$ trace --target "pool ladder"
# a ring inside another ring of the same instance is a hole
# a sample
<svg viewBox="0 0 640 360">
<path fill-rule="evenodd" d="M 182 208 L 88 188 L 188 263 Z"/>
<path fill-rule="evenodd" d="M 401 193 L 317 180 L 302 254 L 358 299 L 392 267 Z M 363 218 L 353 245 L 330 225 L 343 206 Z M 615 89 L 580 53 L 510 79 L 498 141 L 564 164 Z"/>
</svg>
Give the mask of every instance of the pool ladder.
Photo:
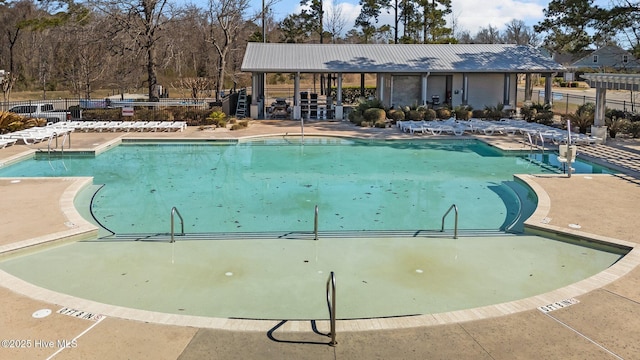
<svg viewBox="0 0 640 360">
<path fill-rule="evenodd" d="M 47 151 L 49 156 L 51 155 L 52 150 L 54 150 L 58 148 L 58 137 L 59 133 L 53 132 L 48 141 Z M 69 140 L 69 144 L 68 144 L 67 148 L 70 148 L 70 133 L 66 132 L 62 134 L 63 136 L 61 148 L 61 151 L 64 152 L 65 143 Z M 52 143 L 55 138 L 55 147 L 52 147 Z"/>
<path fill-rule="evenodd" d="M 331 341 L 329 343 L 330 346 L 334 346 L 337 344 L 336 337 L 336 284 L 335 275 L 332 270 L 328 279 L 326 286 L 327 302 L 330 318 L 330 333 L 327 335 L 331 337 Z"/>
<path fill-rule="evenodd" d="M 174 220 L 175 216 L 173 215 L 177 214 L 180 219 L 181 225 L 181 235 L 184 235 L 184 222 L 182 217 L 177 208 L 174 205 L 171 210 L 171 219 L 170 223 L 171 229 L 171 241 L 169 242 L 173 243 L 175 242 L 174 235 Z"/>
<path fill-rule="evenodd" d="M 453 209 L 455 213 L 454 234 L 454 239 L 457 239 L 458 231 L 458 210 L 456 205 L 452 204 L 443 216 L 442 219 L 442 223 L 441 230 L 439 231 L 443 232 L 444 231 L 444 227 L 445 219 L 449 213 L 450 213 Z"/>
</svg>

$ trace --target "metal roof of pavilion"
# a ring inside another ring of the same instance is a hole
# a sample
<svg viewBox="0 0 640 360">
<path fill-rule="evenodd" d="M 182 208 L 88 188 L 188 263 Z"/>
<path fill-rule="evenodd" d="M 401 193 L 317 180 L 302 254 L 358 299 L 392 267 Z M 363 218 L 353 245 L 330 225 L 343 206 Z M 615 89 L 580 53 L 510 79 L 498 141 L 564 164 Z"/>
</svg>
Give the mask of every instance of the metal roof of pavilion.
<svg viewBox="0 0 640 360">
<path fill-rule="evenodd" d="M 638 91 L 640 86 L 640 74 L 624 74 L 602 73 L 587 73 L 580 76 L 588 81 L 590 86 L 595 87 L 601 87 L 610 89 L 625 90 L 631 90 Z"/>
<path fill-rule="evenodd" d="M 281 73 L 324 73 L 328 72 L 341 73 L 414 73 L 437 72 L 501 72 L 538 73 L 566 71 L 564 67 L 531 46 L 496 44 L 302 44 L 280 43 L 248 43 L 241 69 L 248 72 Z"/>
</svg>

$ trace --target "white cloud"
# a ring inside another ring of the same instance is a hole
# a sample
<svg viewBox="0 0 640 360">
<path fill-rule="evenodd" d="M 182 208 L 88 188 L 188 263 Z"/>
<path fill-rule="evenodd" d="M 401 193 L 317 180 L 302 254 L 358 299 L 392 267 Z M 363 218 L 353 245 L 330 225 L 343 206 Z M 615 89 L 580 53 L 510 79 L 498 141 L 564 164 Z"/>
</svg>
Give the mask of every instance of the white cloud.
<svg viewBox="0 0 640 360">
<path fill-rule="evenodd" d="M 544 18 L 543 10 L 547 5 L 541 5 L 536 2 L 532 1 L 496 0 L 489 2 L 474 0 L 452 0 L 453 15 L 457 20 L 460 29 L 468 30 L 472 35 L 482 28 L 486 28 L 490 25 L 504 31 L 505 25 L 514 19 L 523 20 L 529 27 Z"/>
<path fill-rule="evenodd" d="M 452 16 L 456 18 L 457 24 L 457 31 L 466 30 L 473 35 L 481 29 L 490 25 L 503 32 L 506 25 L 514 19 L 523 20 L 528 26 L 532 26 L 544 18 L 543 9 L 548 5 L 548 1 L 542 0 L 493 0 L 489 1 L 471 0 L 452 0 Z M 346 21 L 345 32 L 354 27 L 355 20 L 360 13 L 361 6 L 357 4 L 359 0 L 335 0 L 335 5 L 332 0 L 324 0 L 324 8 L 328 13 L 334 5 L 341 9 L 342 16 Z M 281 19 L 292 13 L 300 13 L 302 8 L 299 4 L 299 0 L 283 0 L 275 5 L 276 17 Z M 377 24 L 393 24 L 394 14 L 383 11 Z M 452 20 L 448 18 L 448 23 Z"/>
</svg>

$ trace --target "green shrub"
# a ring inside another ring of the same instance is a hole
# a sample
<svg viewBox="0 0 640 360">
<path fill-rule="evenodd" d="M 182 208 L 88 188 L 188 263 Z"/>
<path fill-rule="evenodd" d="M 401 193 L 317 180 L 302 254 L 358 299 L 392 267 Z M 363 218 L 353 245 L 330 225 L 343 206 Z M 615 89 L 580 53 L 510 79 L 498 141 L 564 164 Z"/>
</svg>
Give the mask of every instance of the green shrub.
<svg viewBox="0 0 640 360">
<path fill-rule="evenodd" d="M 405 119 L 405 114 L 402 110 L 394 109 L 390 109 L 387 113 L 387 117 L 393 121 L 400 121 Z"/>
<path fill-rule="evenodd" d="M 431 121 L 436 119 L 437 118 L 437 114 L 435 110 L 431 109 L 426 109 L 424 116 L 424 120 Z"/>
<path fill-rule="evenodd" d="M 386 128 L 388 123 L 387 122 L 386 120 L 377 120 L 374 124 L 375 127 L 378 128 Z"/>
<path fill-rule="evenodd" d="M 552 125 L 554 116 L 553 112 L 544 112 L 542 113 L 538 113 L 535 118 L 534 120 L 538 123 L 545 125 Z"/>
<path fill-rule="evenodd" d="M 479 110 L 472 110 L 472 117 L 478 119 L 484 119 L 487 117 L 486 114 L 485 110 L 477 109 Z"/>
<path fill-rule="evenodd" d="M 468 106 L 464 105 L 460 105 L 462 106 L 457 106 L 454 110 L 454 112 L 456 119 L 461 120 L 468 120 L 471 118 L 472 114 L 472 108 Z"/>
<path fill-rule="evenodd" d="M 230 130 L 238 130 L 243 129 L 248 127 L 249 123 L 247 120 L 243 120 L 236 123 L 231 126 Z"/>
<path fill-rule="evenodd" d="M 373 123 L 382 120 L 382 121 L 386 120 L 386 113 L 383 109 L 379 108 L 369 108 L 363 111 L 363 118 L 367 121 Z"/>
<path fill-rule="evenodd" d="M 85 119 L 97 121 L 117 121 L 122 120 L 122 110 L 119 108 L 115 108 L 111 109 L 89 109 L 83 111 L 83 118 Z"/>
<path fill-rule="evenodd" d="M 440 119 L 449 119 L 451 116 L 451 112 L 449 109 L 445 108 L 440 108 L 436 110 L 437 118 Z"/>
<path fill-rule="evenodd" d="M 417 110 L 409 110 L 406 114 L 406 119 L 411 120 L 415 120 L 413 121 L 419 120 L 423 120 L 424 118 L 424 114 L 423 114 Z"/>
<path fill-rule="evenodd" d="M 626 132 L 634 138 L 636 138 L 640 137 L 640 121 L 629 122 L 626 128 Z"/>
<path fill-rule="evenodd" d="M 625 119 L 615 119 L 605 118 L 605 124 L 606 124 L 609 135 L 612 138 L 616 138 L 617 134 L 623 132 L 628 129 L 629 121 Z"/>
<path fill-rule="evenodd" d="M 485 110 L 486 116 L 488 119 L 499 120 L 503 117 L 504 104 L 503 103 L 499 103 L 495 106 L 485 106 Z"/>
</svg>

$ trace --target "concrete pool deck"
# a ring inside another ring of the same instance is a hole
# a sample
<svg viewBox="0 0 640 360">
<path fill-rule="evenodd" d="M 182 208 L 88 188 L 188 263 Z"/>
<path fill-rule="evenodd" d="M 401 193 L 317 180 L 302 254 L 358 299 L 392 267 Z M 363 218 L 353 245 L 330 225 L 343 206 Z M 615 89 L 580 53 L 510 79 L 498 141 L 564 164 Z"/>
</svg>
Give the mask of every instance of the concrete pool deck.
<svg viewBox="0 0 640 360">
<path fill-rule="evenodd" d="M 0 330 L 1 340 L 22 340 L 23 348 L 0 347 L 0 358 L 24 359 L 45 358 L 55 355 L 55 359 L 113 358 L 158 359 L 373 359 L 514 359 L 551 358 L 578 359 L 637 358 L 640 351 L 640 257 L 635 250 L 615 265 L 595 277 L 534 299 L 453 313 L 398 318 L 355 321 L 338 321 L 337 347 L 327 347 L 328 338 L 320 334 L 329 331 L 327 322 L 318 322 L 316 333 L 310 322 L 246 321 L 218 319 L 206 324 L 197 319 L 174 325 L 178 320 L 152 317 L 138 320 L 127 311 L 84 320 L 77 312 L 55 313 L 60 309 L 74 305 L 68 301 L 2 274 L 0 278 L 1 303 Z M 640 208 L 639 163 L 628 160 L 638 156 L 638 143 L 629 140 L 610 146 L 579 147 L 579 151 L 598 161 L 615 162 L 627 174 L 623 176 L 598 175 L 550 176 L 521 176 L 522 180 L 532 185 L 540 196 L 538 211 L 529 219 L 529 224 L 555 231 L 590 234 L 595 238 L 614 241 L 634 248 L 639 241 L 636 222 Z M 23 179 L 18 183 L 5 179 L 0 180 L 0 196 L 3 206 L 3 215 L 0 219 L 0 249 L 7 252 L 16 247 L 65 237 L 74 242 L 74 234 L 91 237 L 93 228 L 78 218 L 68 200 L 86 179 Z M 285 135 L 300 135 L 299 123 L 286 121 L 254 121 L 247 129 L 238 131 L 189 129 L 182 133 L 73 133 L 72 150 L 100 149 L 118 142 L 121 137 L 141 138 L 227 139 L 268 134 Z M 314 122 L 305 124 L 305 134 L 337 135 L 373 138 L 415 138 L 396 129 L 363 129 L 339 122 Z M 0 164 L 11 162 L 47 144 L 31 146 L 16 145 L 0 150 Z M 518 137 L 493 136 L 482 138 L 500 148 L 522 150 L 529 149 Z M 572 298 L 578 303 L 545 313 L 536 307 Z M 54 313 L 41 319 L 32 318 L 32 314 L 39 309 L 51 309 Z M 70 341 L 69 347 L 61 348 L 59 341 Z"/>
</svg>

